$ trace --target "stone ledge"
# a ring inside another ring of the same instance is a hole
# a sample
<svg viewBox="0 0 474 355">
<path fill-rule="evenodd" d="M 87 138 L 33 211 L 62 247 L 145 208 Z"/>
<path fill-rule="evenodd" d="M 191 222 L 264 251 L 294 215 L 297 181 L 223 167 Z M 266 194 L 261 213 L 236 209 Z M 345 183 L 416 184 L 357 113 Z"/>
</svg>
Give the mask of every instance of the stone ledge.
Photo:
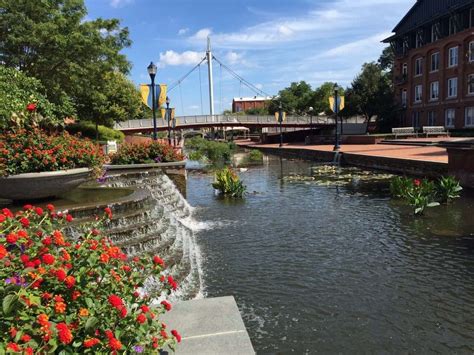
<svg viewBox="0 0 474 355">
<path fill-rule="evenodd" d="M 162 316 L 162 320 L 168 325 L 167 329 L 176 329 L 182 334 L 182 342 L 178 345 L 176 355 L 215 354 L 255 354 L 254 350 L 234 298 L 233 296 L 224 297 L 195 300 L 177 303 L 170 312 Z"/>
</svg>

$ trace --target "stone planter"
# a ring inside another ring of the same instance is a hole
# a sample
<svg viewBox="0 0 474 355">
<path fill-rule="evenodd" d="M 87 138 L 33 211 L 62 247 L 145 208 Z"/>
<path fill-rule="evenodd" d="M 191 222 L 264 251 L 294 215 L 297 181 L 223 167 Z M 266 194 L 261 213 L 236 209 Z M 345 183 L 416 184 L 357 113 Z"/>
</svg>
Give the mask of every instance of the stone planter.
<svg viewBox="0 0 474 355">
<path fill-rule="evenodd" d="M 33 200 L 57 196 L 66 192 L 78 186 L 89 179 L 91 174 L 91 170 L 87 168 L 80 168 L 76 169 L 34 173 L 26 173 L 0 178 L 0 198 L 12 200 Z"/>
<path fill-rule="evenodd" d="M 108 171 L 121 171 L 140 170 L 155 169 L 159 168 L 164 169 L 174 168 L 177 169 L 184 168 L 186 164 L 186 161 L 181 161 L 177 162 L 160 163 L 138 164 L 134 164 L 112 165 L 104 165 L 104 168 Z"/>
</svg>

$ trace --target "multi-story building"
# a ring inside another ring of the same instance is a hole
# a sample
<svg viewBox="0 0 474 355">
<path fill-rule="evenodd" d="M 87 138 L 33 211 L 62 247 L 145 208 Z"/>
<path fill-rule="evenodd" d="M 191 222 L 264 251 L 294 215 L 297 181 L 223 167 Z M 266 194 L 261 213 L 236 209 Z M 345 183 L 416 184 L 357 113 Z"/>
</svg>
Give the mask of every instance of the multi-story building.
<svg viewBox="0 0 474 355">
<path fill-rule="evenodd" d="M 232 105 L 232 112 L 234 113 L 243 112 L 251 109 L 264 108 L 268 107 L 269 104 L 273 97 L 259 97 L 255 96 L 253 97 L 248 97 L 234 98 Z"/>
<path fill-rule="evenodd" d="M 444 126 L 448 129 L 461 129 L 474 128 L 474 0 L 418 0 L 395 28 L 393 36 L 383 41 L 390 43 L 395 53 L 394 80 L 396 99 L 402 108 L 400 115 L 400 126 L 413 126 L 417 128 L 424 126 Z"/>
</svg>

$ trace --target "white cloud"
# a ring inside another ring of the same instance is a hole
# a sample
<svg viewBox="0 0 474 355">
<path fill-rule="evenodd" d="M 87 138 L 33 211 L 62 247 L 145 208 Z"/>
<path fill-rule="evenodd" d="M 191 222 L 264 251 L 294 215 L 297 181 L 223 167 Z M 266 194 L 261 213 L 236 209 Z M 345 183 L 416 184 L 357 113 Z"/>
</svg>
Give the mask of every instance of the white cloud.
<svg viewBox="0 0 474 355">
<path fill-rule="evenodd" d="M 118 8 L 124 6 L 133 2 L 135 0 L 111 0 L 110 3 L 111 6 L 115 8 Z"/>
<path fill-rule="evenodd" d="M 328 58 L 349 55 L 355 53 L 363 53 L 369 51 L 373 51 L 374 49 L 378 52 L 380 52 L 380 47 L 385 46 L 380 42 L 385 38 L 390 36 L 390 32 L 384 32 L 364 39 L 343 44 L 337 47 L 332 48 L 320 54 L 317 58 Z"/>
<path fill-rule="evenodd" d="M 243 55 L 233 51 L 229 51 L 225 56 L 225 63 L 230 65 L 241 64 L 244 62 Z"/>
<path fill-rule="evenodd" d="M 188 33 L 189 32 L 189 28 L 182 28 L 178 31 L 178 35 L 181 36 L 182 36 Z"/>
<path fill-rule="evenodd" d="M 212 30 L 209 28 L 203 28 L 190 37 L 190 39 L 195 40 L 204 40 L 212 34 Z"/>
<path fill-rule="evenodd" d="M 198 64 L 203 58 L 205 54 L 204 52 L 187 51 L 180 53 L 176 52 L 172 50 L 169 50 L 164 53 L 160 53 L 159 65 L 161 68 L 167 66 L 174 66 L 193 65 Z"/>
</svg>

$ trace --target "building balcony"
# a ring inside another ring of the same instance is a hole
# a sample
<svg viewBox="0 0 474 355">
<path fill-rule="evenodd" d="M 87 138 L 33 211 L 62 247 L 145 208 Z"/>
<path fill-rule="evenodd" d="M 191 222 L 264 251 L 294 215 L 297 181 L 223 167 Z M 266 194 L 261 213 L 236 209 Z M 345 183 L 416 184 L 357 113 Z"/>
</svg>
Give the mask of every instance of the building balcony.
<svg viewBox="0 0 474 355">
<path fill-rule="evenodd" d="M 408 76 L 405 74 L 394 77 L 396 78 L 395 79 L 395 82 L 394 80 L 395 85 L 403 85 L 407 83 L 408 81 Z"/>
</svg>

